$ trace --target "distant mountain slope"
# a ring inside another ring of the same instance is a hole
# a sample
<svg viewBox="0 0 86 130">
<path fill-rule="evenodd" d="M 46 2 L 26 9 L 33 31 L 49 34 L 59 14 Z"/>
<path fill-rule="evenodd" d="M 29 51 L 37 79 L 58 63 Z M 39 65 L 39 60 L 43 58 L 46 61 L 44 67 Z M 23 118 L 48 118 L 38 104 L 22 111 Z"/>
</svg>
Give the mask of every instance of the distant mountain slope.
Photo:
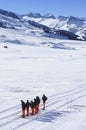
<svg viewBox="0 0 86 130">
<path fill-rule="evenodd" d="M 68 17 L 60 16 L 58 18 L 54 19 L 50 18 L 41 20 L 40 22 L 39 20 L 40 23 L 48 26 L 52 28 L 64 30 L 69 31 L 77 35 L 79 35 L 80 39 L 85 40 L 86 40 L 86 19 L 84 18 L 79 18 L 71 16 Z"/>
<path fill-rule="evenodd" d="M 43 37 L 56 38 L 63 39 L 80 40 L 86 40 L 86 20 L 85 18 L 81 18 L 71 17 L 73 16 L 68 17 L 60 16 L 57 18 L 54 16 L 50 14 L 43 15 L 43 16 L 39 13 L 32 13 L 30 12 L 29 14 L 21 15 L 8 11 L 7 11 L 0 9 L 0 28 L 8 29 L 12 29 L 16 30 L 17 33 L 21 32 L 25 35 L 31 35 Z"/>
</svg>

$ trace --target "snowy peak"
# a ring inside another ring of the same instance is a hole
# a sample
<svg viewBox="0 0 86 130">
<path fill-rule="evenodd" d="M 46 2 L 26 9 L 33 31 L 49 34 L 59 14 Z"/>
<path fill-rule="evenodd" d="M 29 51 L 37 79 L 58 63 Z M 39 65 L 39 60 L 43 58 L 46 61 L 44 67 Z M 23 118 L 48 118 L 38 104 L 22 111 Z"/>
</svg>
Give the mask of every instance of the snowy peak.
<svg viewBox="0 0 86 130">
<path fill-rule="evenodd" d="M 61 21 L 63 21 L 67 20 L 67 17 L 62 16 L 58 16 L 58 19 Z"/>
<path fill-rule="evenodd" d="M 53 15 L 51 14 L 47 14 L 42 16 L 44 18 L 50 18 L 54 19 L 57 18 Z"/>
<path fill-rule="evenodd" d="M 71 16 L 70 15 L 67 19 L 70 21 L 83 21 L 83 19 Z"/>
<path fill-rule="evenodd" d="M 11 18 L 19 19 L 19 18 L 15 13 L 8 11 L 7 11 L 0 9 L 0 14 L 4 15 L 8 17 L 13 17 Z"/>
<path fill-rule="evenodd" d="M 71 25 L 74 24 L 72 25 L 76 24 L 75 25 L 80 27 L 81 26 L 83 25 L 84 21 L 83 19 L 71 16 L 69 16 L 69 18 L 68 16 L 66 20 L 67 24 Z"/>
<path fill-rule="evenodd" d="M 55 19 L 56 17 L 54 15 L 50 14 L 41 15 L 40 13 L 33 13 L 31 12 L 25 15 L 22 16 L 27 16 L 33 18 L 50 18 Z"/>
<path fill-rule="evenodd" d="M 40 13 L 33 13 L 31 12 L 25 15 L 22 16 L 27 16 L 33 18 L 38 18 L 42 17 Z"/>
</svg>

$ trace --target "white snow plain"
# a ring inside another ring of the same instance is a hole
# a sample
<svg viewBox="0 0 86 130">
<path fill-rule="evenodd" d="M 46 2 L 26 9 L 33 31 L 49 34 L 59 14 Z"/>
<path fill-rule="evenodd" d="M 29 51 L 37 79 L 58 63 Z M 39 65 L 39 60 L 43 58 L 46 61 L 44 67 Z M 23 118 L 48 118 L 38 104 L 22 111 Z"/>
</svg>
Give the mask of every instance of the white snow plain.
<svg viewBox="0 0 86 130">
<path fill-rule="evenodd" d="M 86 42 L 80 41 L 72 41 L 64 40 L 60 41 L 59 39 L 58 44 L 59 42 L 59 48 L 57 49 L 48 47 L 44 47 L 24 45 L 20 45 L 8 43 L 0 43 L 0 130 L 53 130 L 51 129 L 58 130 L 86 130 Z M 40 110 L 37 114 L 23 118 L 21 118 L 21 103 L 20 101 L 21 99 L 25 101 L 28 99 L 30 101 L 34 99 L 37 95 L 41 98 L 43 94 L 47 95 L 48 99 L 46 103 L 46 109 L 42 111 L 42 102 L 41 100 L 40 106 Z M 61 45 L 65 46 L 65 48 L 61 49 L 60 48 Z M 4 44 L 8 46 L 8 48 L 4 48 Z M 53 41 L 51 38 L 51 42 Z"/>
</svg>

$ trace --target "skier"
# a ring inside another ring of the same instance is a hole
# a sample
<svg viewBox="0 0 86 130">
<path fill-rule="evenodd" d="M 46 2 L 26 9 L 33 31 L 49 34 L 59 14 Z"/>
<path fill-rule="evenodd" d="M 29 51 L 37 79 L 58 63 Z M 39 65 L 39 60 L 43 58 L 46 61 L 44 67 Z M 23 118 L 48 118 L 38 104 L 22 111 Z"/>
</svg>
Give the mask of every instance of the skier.
<svg viewBox="0 0 86 130">
<path fill-rule="evenodd" d="M 34 98 L 34 114 L 37 113 L 37 100 L 38 99 Z"/>
<path fill-rule="evenodd" d="M 45 110 L 45 105 L 47 98 L 44 93 L 42 97 L 43 103 L 43 110 Z"/>
<path fill-rule="evenodd" d="M 27 99 L 26 106 L 26 116 L 29 116 L 29 108 L 30 104 L 28 100 Z"/>
<path fill-rule="evenodd" d="M 36 96 L 37 105 L 36 110 L 37 113 L 39 110 L 40 99 L 39 96 Z"/>
<path fill-rule="evenodd" d="M 26 105 L 24 101 L 22 100 L 21 99 L 22 111 L 22 118 L 25 118 L 25 111 Z"/>
<path fill-rule="evenodd" d="M 34 110 L 35 104 L 32 100 L 30 104 L 31 108 L 31 112 L 32 110 L 31 115 L 34 115 Z"/>
</svg>

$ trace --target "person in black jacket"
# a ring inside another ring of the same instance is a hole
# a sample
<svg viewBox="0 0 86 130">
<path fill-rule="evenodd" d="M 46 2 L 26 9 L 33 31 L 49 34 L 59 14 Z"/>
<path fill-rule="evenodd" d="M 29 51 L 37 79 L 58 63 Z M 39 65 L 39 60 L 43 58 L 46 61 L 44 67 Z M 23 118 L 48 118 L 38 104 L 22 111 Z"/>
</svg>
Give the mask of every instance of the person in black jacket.
<svg viewBox="0 0 86 130">
<path fill-rule="evenodd" d="M 29 116 L 29 109 L 30 103 L 27 99 L 26 106 L 26 116 Z"/>
<path fill-rule="evenodd" d="M 35 104 L 34 101 L 31 101 L 30 105 L 32 113 L 31 111 L 31 115 L 34 115 Z"/>
<path fill-rule="evenodd" d="M 26 105 L 24 101 L 22 100 L 21 99 L 22 111 L 22 117 L 25 118 L 25 111 Z"/>
<path fill-rule="evenodd" d="M 39 110 L 40 100 L 39 96 L 36 96 L 37 105 L 36 110 L 37 113 Z"/>
<path fill-rule="evenodd" d="M 45 105 L 47 98 L 44 93 L 42 97 L 43 105 L 43 110 L 45 110 Z"/>
<path fill-rule="evenodd" d="M 34 98 L 34 114 L 37 113 L 37 100 L 38 99 Z"/>
</svg>

